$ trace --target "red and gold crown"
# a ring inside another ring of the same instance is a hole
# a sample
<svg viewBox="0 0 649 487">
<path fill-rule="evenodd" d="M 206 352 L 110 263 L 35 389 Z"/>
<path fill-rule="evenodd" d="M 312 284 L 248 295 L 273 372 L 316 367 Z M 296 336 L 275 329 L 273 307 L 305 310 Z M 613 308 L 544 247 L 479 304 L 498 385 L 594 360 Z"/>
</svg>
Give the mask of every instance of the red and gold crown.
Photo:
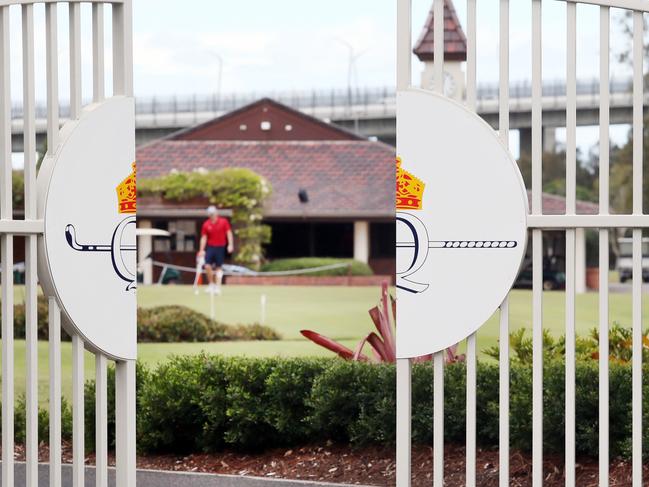
<svg viewBox="0 0 649 487">
<path fill-rule="evenodd" d="M 396 208 L 403 210 L 420 210 L 423 206 L 423 194 L 425 187 L 425 183 L 401 167 L 402 161 L 400 157 L 396 157 Z"/>
<path fill-rule="evenodd" d="M 132 173 L 126 178 L 116 187 L 118 203 L 118 213 L 136 213 L 136 163 L 132 162 Z"/>
</svg>

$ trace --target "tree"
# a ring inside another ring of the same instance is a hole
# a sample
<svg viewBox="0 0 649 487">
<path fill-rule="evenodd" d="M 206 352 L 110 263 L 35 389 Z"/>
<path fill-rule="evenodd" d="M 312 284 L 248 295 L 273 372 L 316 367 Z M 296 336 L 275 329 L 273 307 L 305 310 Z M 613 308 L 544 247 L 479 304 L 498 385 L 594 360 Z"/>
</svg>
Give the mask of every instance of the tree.
<svg viewBox="0 0 649 487">
<path fill-rule="evenodd" d="M 543 191 L 554 194 L 565 196 L 566 192 L 566 155 L 565 151 L 551 153 L 544 153 L 542 157 L 543 176 L 542 181 Z M 577 199 L 588 201 L 597 201 L 597 176 L 598 172 L 597 167 L 597 159 L 591 156 L 587 162 L 582 160 L 581 156 L 578 151 L 577 158 L 577 187 L 576 189 Z M 518 163 L 520 169 L 527 188 L 531 188 L 532 178 L 532 169 L 531 156 L 527 153 L 521 153 Z"/>
</svg>

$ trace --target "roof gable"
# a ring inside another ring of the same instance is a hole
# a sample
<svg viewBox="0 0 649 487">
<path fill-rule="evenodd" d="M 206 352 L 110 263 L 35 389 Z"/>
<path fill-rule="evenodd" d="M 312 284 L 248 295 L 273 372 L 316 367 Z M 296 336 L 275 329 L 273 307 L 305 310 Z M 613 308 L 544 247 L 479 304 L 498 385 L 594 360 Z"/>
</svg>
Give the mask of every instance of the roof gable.
<svg viewBox="0 0 649 487">
<path fill-rule="evenodd" d="M 217 118 L 174 134 L 168 139 L 177 140 L 278 141 L 333 140 L 362 140 L 358 136 L 341 128 L 334 126 L 270 99 L 264 98 Z"/>
<path fill-rule="evenodd" d="M 456 13 L 452 0 L 444 0 L 444 59 L 450 61 L 466 61 L 467 57 L 467 40 Z M 430 10 L 424 27 L 413 51 L 421 61 L 433 61 L 434 57 L 434 4 Z"/>
</svg>

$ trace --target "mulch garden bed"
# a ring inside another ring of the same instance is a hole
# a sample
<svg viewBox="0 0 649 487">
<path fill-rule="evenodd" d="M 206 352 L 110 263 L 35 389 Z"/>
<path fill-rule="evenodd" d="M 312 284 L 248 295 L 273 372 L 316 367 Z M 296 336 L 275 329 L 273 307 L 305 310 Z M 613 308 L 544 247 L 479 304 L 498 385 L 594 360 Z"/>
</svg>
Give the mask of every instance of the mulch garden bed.
<svg viewBox="0 0 649 487">
<path fill-rule="evenodd" d="M 327 444 L 320 446 L 314 445 L 291 449 L 277 449 L 258 454 L 248 454 L 225 452 L 215 454 L 165 455 L 140 456 L 137 460 L 138 468 L 164 470 L 199 472 L 319 481 L 377 486 L 395 486 L 395 461 L 394 452 L 392 448 L 369 447 L 355 449 L 343 446 Z M 445 451 L 445 487 L 465 486 L 465 447 L 447 445 Z M 432 448 L 424 446 L 415 446 L 412 453 L 413 487 L 430 487 L 432 483 Z M 477 485 L 487 487 L 498 486 L 498 452 L 494 450 L 479 450 L 477 456 Z M 531 455 L 513 452 L 510 457 L 510 486 L 519 487 L 532 485 Z M 576 476 L 576 485 L 580 487 L 594 487 L 598 485 L 598 464 L 596 459 L 582 459 L 577 463 Z M 564 486 L 563 467 L 563 458 L 556 456 L 545 456 L 543 487 Z M 631 462 L 614 460 L 610 466 L 610 487 L 631 486 Z M 71 445 L 66 443 L 63 447 L 63 462 L 72 463 Z M 39 453 L 40 461 L 47 462 L 49 453 L 47 445 L 41 445 Z M 24 447 L 16 446 L 15 460 L 24 460 Z M 649 465 L 644 465 L 644 485 L 649 486 Z M 94 455 L 88 455 L 87 464 L 94 465 Z M 114 466 L 114 458 L 111 454 L 108 462 Z"/>
</svg>

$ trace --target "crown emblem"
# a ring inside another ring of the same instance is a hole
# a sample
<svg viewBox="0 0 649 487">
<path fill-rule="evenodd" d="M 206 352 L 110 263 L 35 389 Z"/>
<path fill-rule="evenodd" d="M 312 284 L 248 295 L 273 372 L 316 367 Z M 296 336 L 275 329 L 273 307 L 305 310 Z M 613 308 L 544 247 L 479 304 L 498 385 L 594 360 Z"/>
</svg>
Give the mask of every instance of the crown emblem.
<svg viewBox="0 0 649 487">
<path fill-rule="evenodd" d="M 401 167 L 402 161 L 400 157 L 396 157 L 396 208 L 403 210 L 418 210 L 422 209 L 423 203 L 423 194 L 425 187 L 425 183 Z"/>
<path fill-rule="evenodd" d="M 132 173 L 126 178 L 116 187 L 118 203 L 118 213 L 123 214 L 132 214 L 136 213 L 136 163 L 132 162 Z"/>
</svg>

